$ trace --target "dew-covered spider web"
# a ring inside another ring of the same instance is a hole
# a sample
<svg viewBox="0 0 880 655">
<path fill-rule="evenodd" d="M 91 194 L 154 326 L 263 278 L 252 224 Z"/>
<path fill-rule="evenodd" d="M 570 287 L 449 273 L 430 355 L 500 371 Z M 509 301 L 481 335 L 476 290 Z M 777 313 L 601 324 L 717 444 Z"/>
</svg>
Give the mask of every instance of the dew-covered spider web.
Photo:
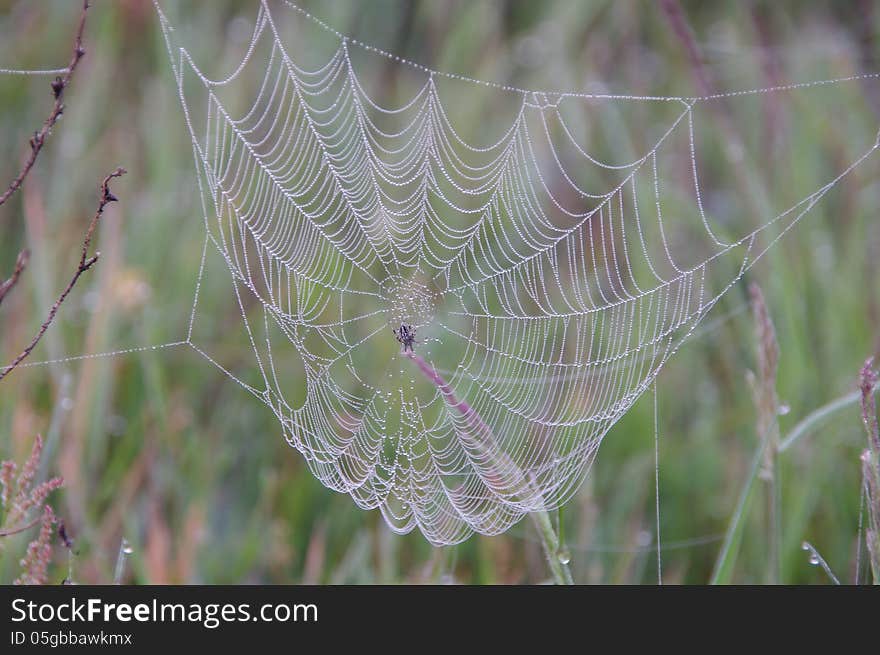
<svg viewBox="0 0 880 655">
<path fill-rule="evenodd" d="M 324 486 L 349 494 L 362 509 L 380 509 L 392 530 L 404 533 L 418 527 L 433 544 L 455 544 L 472 534 L 500 534 L 529 512 L 557 507 L 570 498 L 592 465 L 603 436 L 651 385 L 666 362 L 722 296 L 772 244 L 878 147 L 874 142 L 824 183 L 779 211 L 732 221 L 705 206 L 695 133 L 705 106 L 721 97 L 667 98 L 536 92 L 443 75 L 347 38 L 291 4 L 262 2 L 246 56 L 229 76 L 210 80 L 160 12 L 198 169 L 207 233 L 205 256 L 218 254 L 225 263 L 259 374 L 250 380 L 223 369 L 276 415 L 286 437 Z M 625 119 L 651 116 L 621 159 L 592 153 L 583 126 L 610 106 Z M 323 62 L 307 67 L 293 54 L 278 15 L 317 24 L 334 43 Z M 358 55 L 390 59 L 409 74 L 388 98 L 370 92 L 378 84 Z M 460 93 L 489 93 L 494 113 L 469 119 L 492 123 L 483 131 L 468 129 L 454 111 Z M 403 324 L 415 330 L 414 354 L 407 353 L 392 332 Z M 215 364 L 222 366 L 194 338 L 192 325 L 188 341 Z M 742 198 L 742 211 L 763 208 Z"/>
<path fill-rule="evenodd" d="M 501 534 L 529 512 L 559 507 L 573 495 L 590 469 L 605 434 L 652 385 L 665 364 L 718 301 L 774 243 L 876 151 L 876 141 L 854 145 L 843 163 L 830 163 L 806 193 L 782 189 L 776 198 L 708 195 L 701 156 L 727 139 L 713 102 L 760 103 L 766 96 L 785 97 L 793 111 L 814 92 L 834 94 L 845 79 L 691 98 L 532 91 L 439 73 L 346 37 L 290 3 L 261 2 L 246 53 L 237 68 L 213 80 L 157 4 L 196 164 L 207 237 L 187 336 L 172 345 L 190 345 L 274 413 L 289 444 L 301 452 L 313 474 L 328 488 L 349 494 L 360 508 L 380 509 L 391 529 L 403 533 L 418 528 L 432 544 L 456 544 L 474 533 Z M 226 270 L 240 318 L 235 329 L 217 325 L 199 310 L 199 292 L 216 261 Z M 240 329 L 253 353 L 252 365 L 233 368 L 213 353 L 210 341 Z M 305 57 L 293 25 L 318 32 L 326 47 Z M 392 331 L 403 325 L 414 328 L 413 353 L 407 352 Z M 482 97 L 480 114 L 469 113 L 458 100 L 465 95 Z M 626 125 L 626 142 L 604 127 Z M 861 75 L 858 83 L 874 83 L 875 75 Z M 394 67 L 394 84 L 384 77 Z"/>
</svg>

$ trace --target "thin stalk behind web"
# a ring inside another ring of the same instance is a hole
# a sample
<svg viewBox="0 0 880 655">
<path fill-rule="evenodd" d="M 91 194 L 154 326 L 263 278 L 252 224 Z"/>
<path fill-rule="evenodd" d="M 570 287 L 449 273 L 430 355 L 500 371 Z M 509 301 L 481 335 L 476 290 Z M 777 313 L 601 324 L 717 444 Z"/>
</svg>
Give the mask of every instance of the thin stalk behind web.
<svg viewBox="0 0 880 655">
<path fill-rule="evenodd" d="M 512 471 L 516 479 L 515 490 L 525 490 L 529 497 L 541 499 L 541 495 L 533 480 L 520 470 L 513 461 L 498 448 L 497 440 L 489 427 L 468 403 L 457 398 L 452 389 L 442 376 L 421 357 L 410 350 L 404 354 L 415 363 L 424 376 L 439 390 L 448 404 L 459 412 L 469 423 L 473 425 L 476 439 L 471 443 L 479 448 L 482 455 L 488 456 L 499 471 Z M 553 528 L 549 513 L 543 506 L 542 500 L 539 508 L 529 513 L 536 526 L 550 570 L 556 583 L 562 585 L 572 585 L 573 581 L 568 562 L 568 555 L 559 535 Z"/>
<path fill-rule="evenodd" d="M 761 479 L 765 482 L 767 503 L 768 545 L 768 565 L 765 577 L 770 584 L 778 584 L 781 576 L 781 495 L 778 460 L 779 451 L 778 402 L 776 390 L 776 381 L 779 351 L 774 328 L 760 289 L 755 283 L 749 289 L 755 321 L 755 332 L 758 354 L 757 374 L 750 375 L 753 397 L 757 412 L 757 430 L 759 442 L 735 509 L 728 525 L 722 547 L 715 564 L 711 580 L 712 585 L 730 583 L 736 558 L 742 538 L 745 518 L 751 503 L 756 480 Z"/>
<path fill-rule="evenodd" d="M 772 215 L 772 207 L 769 201 L 765 185 L 755 172 L 756 167 L 750 166 L 746 154 L 743 138 L 735 126 L 728 107 L 720 97 L 714 102 L 708 104 L 709 109 L 716 117 L 725 157 L 730 164 L 734 179 L 741 192 L 741 197 L 755 215 Z M 660 0 L 660 7 L 675 36 L 684 48 L 686 57 L 699 94 L 705 97 L 712 97 L 717 93 L 710 67 L 706 66 L 704 54 L 680 0 Z"/>
<path fill-rule="evenodd" d="M 779 405 L 776 387 L 779 353 L 774 326 L 759 285 L 752 283 L 749 288 L 752 310 L 754 315 L 757 350 L 757 373 L 751 377 L 754 402 L 757 412 L 757 431 L 759 439 L 764 443 L 764 463 L 759 475 L 766 485 L 769 554 L 766 580 L 771 584 L 779 584 L 781 575 L 781 486 L 779 476 L 778 456 L 780 437 L 778 421 Z"/>
</svg>

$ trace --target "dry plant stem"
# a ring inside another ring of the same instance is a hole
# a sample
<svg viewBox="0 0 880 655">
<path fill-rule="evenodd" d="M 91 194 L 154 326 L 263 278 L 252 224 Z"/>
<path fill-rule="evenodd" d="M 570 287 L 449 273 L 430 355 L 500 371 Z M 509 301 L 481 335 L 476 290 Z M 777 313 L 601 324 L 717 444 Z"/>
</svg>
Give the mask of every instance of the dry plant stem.
<svg viewBox="0 0 880 655">
<path fill-rule="evenodd" d="M 862 412 L 862 418 L 865 425 L 868 436 L 869 445 L 875 453 L 880 452 L 880 428 L 878 424 L 875 401 L 873 397 L 873 391 L 877 388 L 878 380 L 878 375 L 872 370 L 873 358 L 866 359 L 866 361 L 860 373 L 860 388 Z"/>
<path fill-rule="evenodd" d="M 777 585 L 780 581 L 781 517 L 781 506 L 778 455 L 779 443 L 778 410 L 778 399 L 776 390 L 779 350 L 774 328 L 760 287 L 753 283 L 749 288 L 751 306 L 754 315 L 758 370 L 753 382 L 753 394 L 758 416 L 757 425 L 758 436 L 764 443 L 764 461 L 761 477 L 766 484 L 767 496 L 769 543 L 767 582 Z"/>
<path fill-rule="evenodd" d="M 0 538 L 11 536 L 25 531 L 36 525 L 42 517 L 38 515 L 33 519 L 27 523 L 18 527 L 5 530 L 0 530 Z"/>
<path fill-rule="evenodd" d="M 703 63 L 703 58 L 686 17 L 678 0 L 661 0 L 660 4 L 676 36 L 685 48 L 689 64 L 699 93 L 704 96 L 711 95 L 713 91 L 713 86 Z"/>
<path fill-rule="evenodd" d="M 79 22 L 74 41 L 73 53 L 64 75 L 56 78 L 51 84 L 54 100 L 52 110 L 41 126 L 40 130 L 35 132 L 29 141 L 30 151 L 20 171 L 0 197 L 0 206 L 6 203 L 9 198 L 21 187 L 25 179 L 33 167 L 51 131 L 63 113 L 64 109 L 63 99 L 64 91 L 70 83 L 77 67 L 85 52 L 82 41 L 89 2 L 84 0 Z M 27 265 L 30 254 L 28 250 L 23 250 L 18 255 L 13 273 L 8 279 L 0 284 L 0 304 L 10 291 L 14 288 Z M 4 370 L 0 378 L 8 371 Z"/>
<path fill-rule="evenodd" d="M 868 448 L 862 453 L 863 482 L 867 508 L 868 522 L 865 538 L 874 585 L 880 584 L 880 428 L 878 424 L 877 411 L 873 392 L 878 383 L 877 373 L 872 369 L 873 358 L 868 358 L 860 372 L 860 383 L 862 418 L 867 434 Z"/>
<path fill-rule="evenodd" d="M 98 260 L 100 256 L 99 251 L 89 257 L 90 245 L 99 221 L 107 205 L 118 200 L 109 187 L 110 181 L 127 173 L 123 168 L 118 168 L 105 177 L 100 187 L 101 193 L 98 207 L 89 225 L 84 239 L 79 263 L 72 277 L 65 288 L 50 309 L 47 317 L 31 341 L 24 349 L 10 364 L 0 371 L 0 381 L 4 378 L 21 363 L 24 359 L 28 357 L 48 329 L 55 317 L 60 307 L 72 290 L 82 274 L 89 270 Z"/>
<path fill-rule="evenodd" d="M 537 527 L 547 561 L 555 582 L 562 585 L 573 584 L 571 573 L 567 562 L 562 562 L 563 545 L 553 528 L 549 513 L 543 508 L 529 513 Z M 452 389 L 442 376 L 420 356 L 411 351 L 404 354 L 412 360 L 424 375 L 441 393 L 448 404 L 469 420 L 491 445 L 496 445 L 496 441 L 490 429 L 472 407 L 466 402 L 457 398 Z M 538 493 L 525 476 L 505 454 L 494 455 L 488 447 L 482 452 L 489 456 L 501 460 L 499 470 L 515 470 L 526 487 L 534 494 Z"/>
<path fill-rule="evenodd" d="M 26 249 L 19 253 L 16 262 L 15 267 L 11 276 L 0 284 L 0 305 L 7 294 L 8 294 L 17 283 L 20 277 L 27 265 L 30 255 L 30 251 Z"/>
<path fill-rule="evenodd" d="M 745 201 L 749 203 L 753 212 L 757 215 L 772 215 L 771 208 L 766 196 L 765 188 L 745 163 L 745 151 L 743 141 L 734 125 L 727 107 L 721 99 L 715 99 L 708 105 L 717 117 L 727 158 L 731 163 L 735 179 L 743 194 Z M 704 58 L 693 31 L 679 0 L 660 0 L 660 6 L 677 38 L 684 48 L 698 92 L 701 96 L 712 96 L 716 91 L 709 68 L 705 65 Z"/>
<path fill-rule="evenodd" d="M 64 91 L 70 82 L 79 62 L 85 54 L 82 41 L 86 18 L 86 14 L 89 7 L 89 0 L 84 0 L 78 28 L 75 36 L 73 53 L 65 74 L 56 78 L 52 85 L 54 104 L 52 110 L 39 131 L 35 132 L 30 141 L 30 152 L 20 172 L 0 197 L 0 207 L 4 204 L 21 186 L 34 164 L 42 148 L 52 129 L 64 112 L 63 95 Z"/>
<path fill-rule="evenodd" d="M 722 546 L 713 569 L 711 584 L 729 584 L 732 578 L 733 569 L 741 542 L 744 529 L 744 520 L 750 508 L 756 481 L 760 478 L 765 481 L 767 492 L 770 555 L 768 559 L 767 579 L 771 582 L 778 582 L 780 574 L 781 519 L 778 477 L 779 432 L 778 423 L 778 402 L 776 394 L 776 374 L 778 359 L 778 347 L 773 326 L 758 285 L 752 285 L 749 290 L 754 315 L 758 355 L 758 372 L 753 381 L 753 393 L 758 415 L 757 427 L 759 443 L 726 531 Z"/>
</svg>

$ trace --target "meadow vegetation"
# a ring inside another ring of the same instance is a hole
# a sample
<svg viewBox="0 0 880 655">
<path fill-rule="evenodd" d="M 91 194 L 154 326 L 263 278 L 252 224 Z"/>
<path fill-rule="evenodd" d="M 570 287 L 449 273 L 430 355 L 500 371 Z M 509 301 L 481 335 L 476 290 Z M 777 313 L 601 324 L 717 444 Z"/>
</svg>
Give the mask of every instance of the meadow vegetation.
<svg viewBox="0 0 880 655">
<path fill-rule="evenodd" d="M 11 362 L 32 338 L 76 269 L 89 259 L 82 243 L 101 197 L 98 184 L 119 165 L 129 173 L 112 184 L 119 202 L 109 206 L 94 232 L 92 251 L 102 253 L 75 286 L 27 360 L 0 382 L 0 459 L 19 463 L 5 466 L 0 531 L 0 581 L 112 582 L 123 539 L 132 547 L 119 577 L 129 583 L 535 583 L 550 580 L 538 529 L 527 519 L 499 537 L 475 536 L 456 547 L 434 548 L 418 533 L 394 536 L 377 512 L 361 512 L 347 497 L 325 490 L 286 443 L 272 414 L 190 349 L 138 349 L 185 336 L 205 236 L 192 155 L 156 14 L 151 2 L 94 0 L 84 37 L 85 54 L 64 96 L 65 109 L 21 188 L 0 209 L 0 281 L 14 273 L 19 252 L 29 251 L 28 263 L 0 307 L 0 361 Z M 876 376 L 864 360 L 880 351 L 880 160 L 872 159 L 832 191 L 727 294 L 662 372 L 656 386 L 663 582 L 814 583 L 877 581 L 880 574 L 880 451 L 875 404 Z M 380 0 L 371 3 L 302 1 L 302 5 L 341 31 L 437 69 L 524 86 L 686 96 L 880 72 L 879 13 L 871 2 L 641 3 L 491 0 L 439 3 Z M 724 146 L 702 152 L 707 197 L 733 218 L 761 211 L 761 202 L 783 208 L 799 190 L 815 188 L 874 142 L 880 122 L 880 80 L 866 79 L 781 97 L 766 94 L 744 109 L 725 103 L 699 127 L 725 145 L 742 140 L 746 154 L 733 170 Z M 648 392 L 607 435 L 586 480 L 561 517 L 550 513 L 576 583 L 655 583 L 654 397 Z M 67 65 L 79 14 L 77 2 L 0 0 L 0 68 L 53 68 Z M 5 189 L 32 150 L 28 142 L 53 108 L 52 76 L 0 75 L 0 179 Z M 256 8 L 249 2 L 168 2 L 169 16 L 214 38 L 198 42 L 200 56 L 233 63 L 244 54 Z M 237 312 L 224 275 L 204 279 L 199 309 L 226 360 L 245 366 L 252 354 L 223 339 Z M 626 120 L 645 118 L 636 112 L 605 133 L 610 151 L 626 140 Z M 458 114 L 487 120 L 462 97 Z M 115 357 L 68 358 L 131 349 Z"/>
</svg>

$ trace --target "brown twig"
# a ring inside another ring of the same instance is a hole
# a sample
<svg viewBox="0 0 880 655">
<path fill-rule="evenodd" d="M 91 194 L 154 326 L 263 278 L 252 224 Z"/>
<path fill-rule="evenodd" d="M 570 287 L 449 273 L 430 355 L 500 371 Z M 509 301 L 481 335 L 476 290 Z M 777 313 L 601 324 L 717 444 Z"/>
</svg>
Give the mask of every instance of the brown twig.
<svg viewBox="0 0 880 655">
<path fill-rule="evenodd" d="M 53 109 L 39 131 L 35 132 L 29 143 L 31 150 L 21 170 L 0 198 L 1 207 L 21 186 L 34 164 L 50 132 L 64 111 L 63 94 L 71 80 L 79 62 L 85 53 L 82 43 L 82 39 L 89 2 L 84 0 L 83 7 L 74 43 L 73 53 L 65 74 L 56 78 L 51 84 L 54 100 Z"/>
<path fill-rule="evenodd" d="M 711 95 L 714 91 L 710 74 L 705 65 L 702 53 L 696 41 L 694 34 L 678 0 L 661 0 L 660 5 L 676 36 L 684 47 L 699 94 L 705 96 Z"/>
<path fill-rule="evenodd" d="M 16 284 L 27 265 L 30 254 L 29 250 L 25 249 L 19 253 L 12 275 L 6 280 L 0 283 L 0 304 Z"/>
<path fill-rule="evenodd" d="M 126 174 L 125 168 L 118 168 L 103 179 L 100 189 L 100 198 L 98 207 L 89 225 L 84 239 L 79 263 L 70 281 L 52 306 L 47 317 L 36 334 L 26 348 L 7 366 L 0 370 L 0 381 L 4 378 L 28 356 L 43 336 L 54 319 L 61 305 L 70 293 L 82 274 L 89 270 L 98 260 L 100 256 L 100 251 L 89 257 L 88 251 L 95 231 L 99 221 L 107 205 L 118 200 L 109 187 L 111 180 Z"/>
<path fill-rule="evenodd" d="M 38 515 L 26 524 L 17 527 L 4 530 L 0 530 L 0 538 L 11 536 L 25 531 L 36 525 L 39 521 L 42 516 Z"/>
<path fill-rule="evenodd" d="M 861 396 L 862 418 L 867 433 L 868 447 L 862 454 L 863 493 L 866 503 L 868 520 L 865 537 L 874 585 L 880 584 L 880 426 L 878 426 L 877 411 L 874 392 L 878 384 L 878 375 L 873 369 L 873 357 L 866 360 L 860 372 L 859 384 Z"/>
<path fill-rule="evenodd" d="M 35 132 L 29 141 L 30 152 L 22 168 L 19 173 L 0 197 L 0 207 L 22 186 L 25 179 L 34 165 L 39 154 L 52 129 L 64 112 L 63 95 L 64 91 L 69 84 L 80 60 L 85 53 L 82 43 L 86 17 L 86 13 L 89 8 L 89 0 L 84 0 L 79 23 L 75 37 L 72 57 L 64 75 L 57 77 L 51 84 L 54 101 L 53 109 L 39 131 Z M 17 257 L 15 268 L 10 278 L 0 284 L 0 303 L 17 283 L 27 264 L 29 257 L 29 250 L 22 250 Z"/>
<path fill-rule="evenodd" d="M 878 375 L 873 369 L 873 357 L 869 357 L 865 362 L 860 372 L 859 385 L 861 396 L 862 417 L 864 425 L 868 435 L 869 444 L 880 456 L 880 427 L 878 423 L 874 393 L 878 383 Z"/>
</svg>

